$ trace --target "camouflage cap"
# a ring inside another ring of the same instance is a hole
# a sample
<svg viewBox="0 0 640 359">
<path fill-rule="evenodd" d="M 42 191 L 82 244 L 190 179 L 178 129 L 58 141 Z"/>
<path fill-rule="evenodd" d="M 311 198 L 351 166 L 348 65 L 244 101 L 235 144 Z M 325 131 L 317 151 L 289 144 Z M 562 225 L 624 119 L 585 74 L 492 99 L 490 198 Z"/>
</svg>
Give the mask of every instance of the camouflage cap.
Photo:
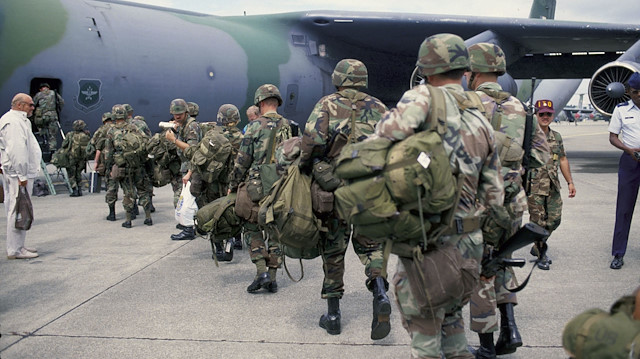
<svg viewBox="0 0 640 359">
<path fill-rule="evenodd" d="M 86 124 L 83 120 L 79 119 L 73 122 L 72 127 L 74 131 L 81 131 L 85 129 L 86 128 Z"/>
<path fill-rule="evenodd" d="M 111 111 L 112 115 L 115 114 L 115 109 L 119 106 L 121 106 L 121 104 L 116 104 L 112 106 L 112 110 Z"/>
<path fill-rule="evenodd" d="M 239 111 L 235 105 L 231 104 L 223 104 L 219 109 L 217 115 L 217 119 L 221 124 L 226 125 L 239 122 L 240 120 L 240 116 Z"/>
<path fill-rule="evenodd" d="M 198 116 L 199 112 L 199 106 L 197 103 L 193 102 L 188 102 L 187 105 L 189 114 L 194 117 Z"/>
<path fill-rule="evenodd" d="M 472 72 L 485 73 L 496 73 L 499 75 L 503 75 L 506 71 L 506 58 L 504 53 L 501 48 L 497 45 L 489 43 L 479 43 L 469 46 L 468 48 L 470 67 Z"/>
<path fill-rule="evenodd" d="M 111 112 L 104 112 L 102 116 L 102 121 L 104 124 L 104 122 L 113 120 Z"/>
<path fill-rule="evenodd" d="M 368 74 L 366 66 L 361 61 L 353 59 L 344 59 L 339 61 L 332 74 L 332 83 L 337 87 L 343 86 L 346 87 L 368 87 Z"/>
<path fill-rule="evenodd" d="M 39 87 L 41 88 L 44 87 L 50 88 L 50 85 L 47 83 L 41 83 Z"/>
<path fill-rule="evenodd" d="M 443 73 L 453 70 L 460 69 L 469 69 L 469 57 L 467 49 L 463 39 L 456 35 L 444 33 L 431 36 L 425 39 L 420 47 L 418 57 L 416 64 L 420 69 L 421 75 L 428 76 Z"/>
<path fill-rule="evenodd" d="M 184 113 L 188 111 L 188 106 L 185 100 L 181 99 L 175 99 L 171 101 L 170 108 L 170 113 L 173 114 L 179 114 Z"/>
<path fill-rule="evenodd" d="M 254 104 L 257 105 L 262 101 L 268 98 L 275 97 L 278 101 L 278 106 L 282 105 L 283 101 L 279 91 L 275 85 L 269 84 L 265 84 L 256 89 L 254 100 Z"/>
<path fill-rule="evenodd" d="M 113 118 L 117 120 L 120 119 L 125 119 L 127 114 L 126 115 L 126 111 L 123 105 L 115 105 L 112 110 L 112 114 Z"/>
<path fill-rule="evenodd" d="M 142 116 L 138 115 L 134 117 L 134 120 L 141 121 L 142 121 L 146 122 L 145 118 Z"/>
<path fill-rule="evenodd" d="M 123 104 L 123 106 L 125 109 L 125 110 L 127 113 L 128 114 L 133 112 L 133 107 L 129 104 Z"/>
</svg>

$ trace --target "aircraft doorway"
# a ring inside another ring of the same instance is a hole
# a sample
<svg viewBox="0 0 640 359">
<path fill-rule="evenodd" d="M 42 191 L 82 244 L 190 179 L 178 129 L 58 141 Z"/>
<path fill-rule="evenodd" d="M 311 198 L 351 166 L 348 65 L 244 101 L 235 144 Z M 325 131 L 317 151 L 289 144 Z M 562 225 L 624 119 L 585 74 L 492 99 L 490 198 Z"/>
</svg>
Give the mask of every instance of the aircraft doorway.
<svg viewBox="0 0 640 359">
<path fill-rule="evenodd" d="M 36 77 L 31 80 L 30 85 L 29 93 L 32 97 L 39 92 L 41 84 L 45 83 L 49 84 L 51 90 L 54 90 L 62 96 L 63 95 L 62 80 L 54 78 Z"/>
</svg>

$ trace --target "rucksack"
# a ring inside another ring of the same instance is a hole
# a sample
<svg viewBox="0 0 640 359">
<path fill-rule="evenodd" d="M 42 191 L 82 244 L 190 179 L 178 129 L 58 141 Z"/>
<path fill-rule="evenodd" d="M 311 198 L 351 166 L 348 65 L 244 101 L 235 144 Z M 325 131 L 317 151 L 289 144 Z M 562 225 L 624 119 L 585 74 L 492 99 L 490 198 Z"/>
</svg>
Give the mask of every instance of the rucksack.
<svg viewBox="0 0 640 359">
<path fill-rule="evenodd" d="M 214 130 L 206 133 L 198 145 L 191 159 L 192 164 L 197 168 L 204 182 L 211 183 L 217 181 L 220 175 L 229 171 L 228 167 L 233 164 L 228 160 L 232 152 L 232 147 L 230 141 L 219 131 Z"/>
<path fill-rule="evenodd" d="M 389 140 L 374 136 L 360 143 L 346 145 L 337 159 L 335 172 L 338 177 L 349 180 L 348 184 L 335 190 L 336 209 L 340 218 L 355 226 L 358 233 L 375 240 L 390 240 L 418 244 L 428 235 L 429 242 L 433 242 L 448 229 L 451 223 L 461 190 L 458 171 L 452 171 L 449 158 L 443 146 L 443 138 L 446 132 L 446 106 L 444 90 L 428 85 L 431 96 L 431 106 L 426 121 L 431 124 L 428 130 L 418 132 L 401 141 L 393 143 Z M 461 108 L 461 116 L 473 116 L 466 111 L 471 107 Z"/>
<path fill-rule="evenodd" d="M 236 193 L 230 193 L 229 195 L 219 198 L 199 209 L 195 216 L 195 225 L 199 233 L 208 233 L 212 235 L 212 240 L 219 241 L 235 236 L 240 233 L 244 221 L 234 213 L 234 206 L 236 199 Z"/>
<path fill-rule="evenodd" d="M 115 164 L 121 167 L 135 168 L 141 166 L 147 158 L 146 145 L 146 139 L 143 135 L 136 131 L 130 130 L 125 128 L 121 130 L 123 135 L 116 135 L 114 139 L 114 146 L 116 150 L 114 157 Z"/>
<path fill-rule="evenodd" d="M 32 196 L 40 197 L 45 196 L 50 194 L 50 192 L 48 186 L 44 181 L 40 179 L 36 179 L 33 184 L 33 187 Z"/>
<path fill-rule="evenodd" d="M 77 162 L 80 161 L 85 161 L 87 157 L 87 146 L 90 142 L 90 138 L 89 134 L 83 131 L 75 131 L 72 133 L 72 137 L 70 141 L 69 155 L 71 159 Z"/>
</svg>

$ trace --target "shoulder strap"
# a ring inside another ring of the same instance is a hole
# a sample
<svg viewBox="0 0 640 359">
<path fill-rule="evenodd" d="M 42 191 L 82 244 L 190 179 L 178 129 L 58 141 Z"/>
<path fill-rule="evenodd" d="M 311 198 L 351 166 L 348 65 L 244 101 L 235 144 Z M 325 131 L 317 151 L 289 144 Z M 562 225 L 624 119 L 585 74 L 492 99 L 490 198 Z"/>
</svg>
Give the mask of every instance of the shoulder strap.
<svg viewBox="0 0 640 359">
<path fill-rule="evenodd" d="M 284 124 L 285 120 L 281 115 L 277 114 L 278 115 L 274 118 L 277 118 L 278 122 L 278 125 L 271 130 L 268 147 L 267 157 L 266 155 L 267 162 L 266 163 L 270 164 L 275 162 L 275 151 L 276 143 L 275 138 L 278 131 Z"/>
<path fill-rule="evenodd" d="M 351 108 L 352 110 L 350 120 L 350 130 L 349 134 L 347 138 L 347 143 L 353 143 L 357 140 L 352 136 L 354 132 L 356 120 L 356 114 L 357 109 L 356 102 L 366 99 L 366 94 L 358 91 L 353 99 L 347 95 L 349 94 L 344 90 L 338 92 L 341 96 L 347 99 L 351 102 Z"/>
<path fill-rule="evenodd" d="M 427 84 L 427 87 L 431 96 L 431 100 L 429 112 L 427 116 L 426 122 L 430 124 L 430 128 L 434 128 L 440 135 L 444 135 L 446 132 L 446 105 L 443 90 L 434 86 Z"/>
</svg>

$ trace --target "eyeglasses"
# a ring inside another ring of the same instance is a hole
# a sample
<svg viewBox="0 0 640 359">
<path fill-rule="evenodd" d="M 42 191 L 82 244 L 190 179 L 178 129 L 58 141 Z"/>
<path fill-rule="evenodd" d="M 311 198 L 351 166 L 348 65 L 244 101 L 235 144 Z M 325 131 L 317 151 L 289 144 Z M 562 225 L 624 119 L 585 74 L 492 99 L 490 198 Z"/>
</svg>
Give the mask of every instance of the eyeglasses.
<svg viewBox="0 0 640 359">
<path fill-rule="evenodd" d="M 23 102 L 21 103 L 26 104 L 30 106 L 31 107 L 35 107 L 35 105 L 32 101 L 32 103 Z"/>
<path fill-rule="evenodd" d="M 545 112 L 543 113 L 539 113 L 538 116 L 541 117 L 551 117 L 553 114 L 549 112 Z"/>
</svg>

